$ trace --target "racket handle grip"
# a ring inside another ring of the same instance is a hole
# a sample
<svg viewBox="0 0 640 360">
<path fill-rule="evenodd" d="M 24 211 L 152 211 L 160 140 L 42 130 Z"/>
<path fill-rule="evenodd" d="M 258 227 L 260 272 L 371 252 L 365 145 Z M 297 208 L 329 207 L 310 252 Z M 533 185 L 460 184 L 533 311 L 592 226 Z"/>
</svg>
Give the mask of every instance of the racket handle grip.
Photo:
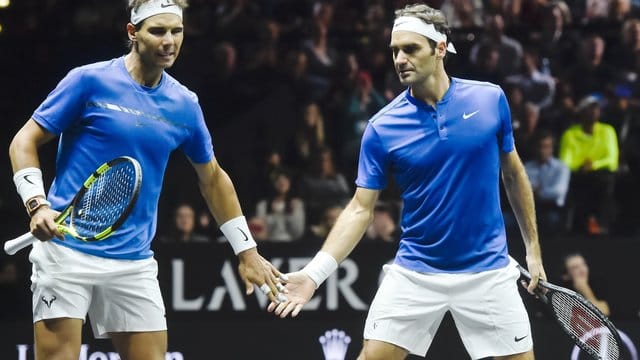
<svg viewBox="0 0 640 360">
<path fill-rule="evenodd" d="M 38 239 L 29 232 L 14 239 L 5 242 L 4 246 L 4 250 L 8 255 L 13 255 L 20 250 L 34 243 Z"/>
</svg>

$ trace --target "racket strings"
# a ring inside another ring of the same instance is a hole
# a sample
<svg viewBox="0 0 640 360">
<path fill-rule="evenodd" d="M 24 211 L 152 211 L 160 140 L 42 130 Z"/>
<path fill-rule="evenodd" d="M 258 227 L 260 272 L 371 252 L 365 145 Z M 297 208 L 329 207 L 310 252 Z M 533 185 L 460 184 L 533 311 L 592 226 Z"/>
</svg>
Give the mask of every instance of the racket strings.
<svg viewBox="0 0 640 360">
<path fill-rule="evenodd" d="M 554 292 L 551 301 L 553 310 L 562 324 L 564 328 L 582 342 L 585 347 L 596 356 L 602 359 L 610 360 L 619 359 L 620 355 L 619 350 L 619 345 L 615 337 L 602 320 L 589 308 L 581 302 L 568 295 L 561 292 Z"/>
<path fill-rule="evenodd" d="M 117 221 L 128 206 L 133 197 L 136 185 L 136 171 L 134 166 L 128 162 L 123 162 L 115 165 L 97 178 L 89 187 L 84 195 L 76 205 L 72 219 L 72 225 L 79 235 L 85 237 L 90 237 L 106 229 Z"/>
</svg>

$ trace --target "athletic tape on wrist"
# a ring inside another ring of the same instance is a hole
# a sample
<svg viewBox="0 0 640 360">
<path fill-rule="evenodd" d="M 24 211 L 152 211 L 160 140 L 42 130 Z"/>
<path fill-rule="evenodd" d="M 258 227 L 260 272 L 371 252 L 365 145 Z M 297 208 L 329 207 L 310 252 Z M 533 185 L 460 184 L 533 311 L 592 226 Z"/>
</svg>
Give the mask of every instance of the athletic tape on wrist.
<svg viewBox="0 0 640 360">
<path fill-rule="evenodd" d="M 17 191 L 24 204 L 31 198 L 38 196 L 46 197 L 43 184 L 42 173 L 40 169 L 35 167 L 29 167 L 17 171 L 14 175 L 13 178 Z"/>
<path fill-rule="evenodd" d="M 232 247 L 236 255 L 243 251 L 256 247 L 257 245 L 252 236 L 245 218 L 244 216 L 240 216 L 227 221 L 221 225 L 220 229 L 227 239 Z"/>
<path fill-rule="evenodd" d="M 301 271 L 306 274 L 314 281 L 316 285 L 316 289 L 338 268 L 338 264 L 335 258 L 328 253 L 323 251 L 319 251 L 315 256 Z"/>
</svg>

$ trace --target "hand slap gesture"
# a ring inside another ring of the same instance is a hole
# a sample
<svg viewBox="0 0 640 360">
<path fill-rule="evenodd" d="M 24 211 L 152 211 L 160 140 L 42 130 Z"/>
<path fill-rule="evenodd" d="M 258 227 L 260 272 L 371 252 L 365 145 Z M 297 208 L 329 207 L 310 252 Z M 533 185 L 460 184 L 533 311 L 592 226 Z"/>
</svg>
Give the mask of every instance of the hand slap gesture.
<svg viewBox="0 0 640 360">
<path fill-rule="evenodd" d="M 254 292 L 254 284 L 270 299 L 272 303 L 280 303 L 287 300 L 282 292 L 284 288 L 280 282 L 281 273 L 269 262 L 260 255 L 254 247 L 238 254 L 240 262 L 238 268 L 241 278 L 245 284 L 247 296 Z"/>
<path fill-rule="evenodd" d="M 274 312 L 276 316 L 284 318 L 291 314 L 291 317 L 296 317 L 300 312 L 305 304 L 309 302 L 316 289 L 315 282 L 307 275 L 301 272 L 293 272 L 280 277 L 285 281 L 286 300 L 278 303 L 273 301 L 270 303 L 267 309 L 270 312 Z"/>
</svg>

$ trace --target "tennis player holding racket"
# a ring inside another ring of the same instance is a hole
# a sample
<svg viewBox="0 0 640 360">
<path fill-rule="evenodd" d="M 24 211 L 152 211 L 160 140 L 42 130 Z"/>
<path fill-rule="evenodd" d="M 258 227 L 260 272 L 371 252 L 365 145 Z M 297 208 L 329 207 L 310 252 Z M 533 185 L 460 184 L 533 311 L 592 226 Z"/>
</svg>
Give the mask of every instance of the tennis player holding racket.
<svg viewBox="0 0 640 360">
<path fill-rule="evenodd" d="M 545 277 L 536 227 L 532 191 L 522 164 L 514 146 L 509 107 L 503 91 L 496 85 L 449 77 L 443 68 L 446 52 L 457 52 L 447 38 L 449 31 L 445 16 L 439 11 L 419 3 L 397 11 L 390 42 L 394 64 L 400 80 L 408 88 L 370 120 L 362 139 L 355 195 L 338 219 L 319 253 L 302 271 L 289 274 L 287 302 L 269 304 L 269 310 L 282 317 L 298 314 L 320 284 L 331 274 L 358 243 L 371 220 L 379 192 L 387 185 L 387 176 L 392 176 L 403 194 L 402 234 L 394 264 L 385 267 L 386 274 L 370 307 L 364 330 L 364 347 L 358 359 L 403 359 L 410 353 L 425 356 L 446 311 L 450 311 L 466 348 L 473 359 L 492 357 L 499 359 L 533 359 L 532 338 L 528 316 L 517 289 L 520 272 L 508 256 L 505 229 L 500 207 L 499 178 L 501 171 L 509 199 L 517 217 L 526 248 L 527 267 L 533 276 L 527 290 L 534 291 L 539 279 Z"/>
<path fill-rule="evenodd" d="M 192 162 L 198 177 L 200 189 L 211 211 L 239 258 L 239 272 L 247 286 L 247 294 L 252 293 L 254 283 L 274 301 L 279 294 L 277 287 L 278 271 L 259 255 L 244 218 L 231 180 L 218 164 L 196 95 L 165 72 L 177 59 L 183 40 L 182 12 L 187 5 L 186 0 L 130 0 L 130 22 L 126 27 L 131 46 L 130 53 L 119 58 L 75 68 L 67 74 L 15 136 L 10 146 L 10 155 L 17 189 L 31 216 L 31 232 L 39 239 L 31 249 L 34 335 L 36 359 L 78 359 L 80 350 L 82 325 L 88 312 L 96 337 L 110 337 L 123 360 L 164 360 L 167 347 L 167 330 L 164 307 L 157 279 L 157 265 L 149 246 L 156 229 L 157 205 L 165 168 L 171 152 L 179 148 Z M 132 213 L 114 234 L 101 241 L 83 242 L 59 232 L 54 222 L 57 213 L 69 203 L 84 181 L 100 164 L 118 156 L 128 156 L 140 162 L 143 175 L 139 196 Z M 55 178 L 46 199 L 39 164 L 38 147 L 59 136 Z"/>
</svg>

